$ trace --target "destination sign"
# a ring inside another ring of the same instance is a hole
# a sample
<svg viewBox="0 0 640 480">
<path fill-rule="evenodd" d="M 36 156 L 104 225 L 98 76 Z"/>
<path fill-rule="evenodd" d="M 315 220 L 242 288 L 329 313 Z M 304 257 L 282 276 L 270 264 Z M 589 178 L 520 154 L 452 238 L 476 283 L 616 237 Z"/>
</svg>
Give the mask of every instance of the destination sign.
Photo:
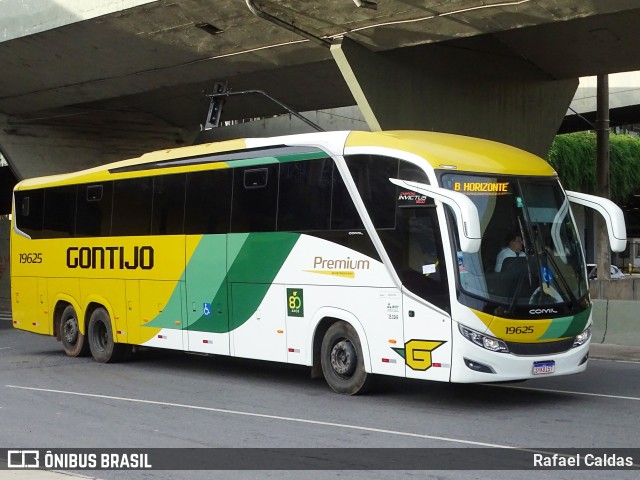
<svg viewBox="0 0 640 480">
<path fill-rule="evenodd" d="M 454 182 L 454 191 L 465 193 L 485 193 L 504 194 L 509 193 L 509 182 Z"/>
</svg>

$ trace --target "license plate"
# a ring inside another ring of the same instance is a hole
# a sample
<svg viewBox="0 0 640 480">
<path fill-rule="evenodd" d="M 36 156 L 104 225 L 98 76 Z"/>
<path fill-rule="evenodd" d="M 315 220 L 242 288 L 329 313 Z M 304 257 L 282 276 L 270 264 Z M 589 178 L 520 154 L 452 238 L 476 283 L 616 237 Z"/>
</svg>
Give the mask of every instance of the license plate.
<svg viewBox="0 0 640 480">
<path fill-rule="evenodd" d="M 539 362 L 534 362 L 533 367 L 533 374 L 536 375 L 547 374 L 554 373 L 555 369 L 555 361 L 541 361 Z"/>
</svg>

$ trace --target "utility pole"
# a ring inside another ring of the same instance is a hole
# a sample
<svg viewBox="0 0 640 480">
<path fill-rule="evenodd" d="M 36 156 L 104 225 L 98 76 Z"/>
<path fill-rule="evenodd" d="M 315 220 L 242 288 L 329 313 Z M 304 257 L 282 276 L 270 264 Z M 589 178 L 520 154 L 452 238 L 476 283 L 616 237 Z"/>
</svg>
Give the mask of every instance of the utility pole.
<svg viewBox="0 0 640 480">
<path fill-rule="evenodd" d="M 609 92 L 608 75 L 602 74 L 597 76 L 597 119 L 596 123 L 597 137 L 596 195 L 610 199 L 610 145 Z M 610 279 L 610 249 L 606 225 L 604 219 L 598 214 L 595 220 L 596 238 L 596 257 L 598 279 Z"/>
</svg>

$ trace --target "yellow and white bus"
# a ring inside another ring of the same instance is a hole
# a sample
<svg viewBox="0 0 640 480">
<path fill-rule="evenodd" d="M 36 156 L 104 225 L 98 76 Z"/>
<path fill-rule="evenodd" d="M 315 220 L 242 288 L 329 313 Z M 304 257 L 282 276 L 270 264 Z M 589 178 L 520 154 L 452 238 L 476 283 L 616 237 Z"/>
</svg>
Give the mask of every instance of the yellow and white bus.
<svg viewBox="0 0 640 480">
<path fill-rule="evenodd" d="M 11 238 L 13 327 L 59 338 L 69 356 L 91 354 L 99 363 L 123 360 L 136 345 L 308 365 L 338 393 L 356 394 L 364 388 L 373 374 L 453 382 L 492 382 L 576 373 L 586 369 L 592 320 L 584 257 L 569 202 L 574 201 L 596 208 L 606 217 L 613 251 L 624 249 L 626 236 L 621 210 L 608 200 L 563 190 L 553 169 L 541 158 L 496 142 L 445 134 L 405 131 L 372 133 L 355 131 L 305 134 L 265 139 L 246 139 L 167 150 L 79 172 L 25 180 L 15 187 Z M 515 231 L 523 243 L 522 256 L 507 258 L 496 272 L 496 259 L 507 231 Z"/>
</svg>

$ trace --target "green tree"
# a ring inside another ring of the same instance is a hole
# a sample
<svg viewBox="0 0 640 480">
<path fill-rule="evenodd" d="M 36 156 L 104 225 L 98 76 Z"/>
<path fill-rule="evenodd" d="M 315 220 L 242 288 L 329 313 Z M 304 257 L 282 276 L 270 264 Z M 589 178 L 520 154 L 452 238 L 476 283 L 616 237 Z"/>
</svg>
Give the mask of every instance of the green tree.
<svg viewBox="0 0 640 480">
<path fill-rule="evenodd" d="M 558 135 L 555 139 L 549 151 L 547 160 L 557 172 L 564 187 L 571 190 L 593 193 L 595 189 L 596 147 L 596 134 L 589 132 L 579 132 L 570 134 Z M 640 137 L 612 134 L 610 138 L 610 175 L 611 199 L 618 204 L 623 204 L 636 192 L 640 190 Z"/>
</svg>

